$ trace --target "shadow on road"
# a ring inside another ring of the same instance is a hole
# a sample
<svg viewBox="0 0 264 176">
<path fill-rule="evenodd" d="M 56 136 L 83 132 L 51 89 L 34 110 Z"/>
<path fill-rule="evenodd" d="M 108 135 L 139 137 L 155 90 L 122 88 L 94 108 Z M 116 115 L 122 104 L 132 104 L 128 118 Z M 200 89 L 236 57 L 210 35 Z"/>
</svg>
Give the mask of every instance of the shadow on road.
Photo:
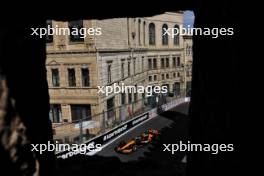
<svg viewBox="0 0 264 176">
<path fill-rule="evenodd" d="M 154 143 L 147 146 L 149 150 L 144 152 L 144 156 L 140 157 L 137 161 L 121 162 L 119 158 L 117 157 L 90 156 L 78 155 L 65 160 L 59 159 L 57 161 L 56 171 L 56 175 L 63 176 L 68 176 L 72 175 L 77 176 L 98 175 L 102 176 L 103 175 L 115 175 L 119 176 L 130 175 L 155 175 L 159 176 L 162 175 L 166 175 L 185 176 L 185 168 L 186 164 L 181 162 L 186 154 L 185 152 L 177 152 L 173 154 L 167 151 L 162 151 L 166 148 L 162 144 L 170 144 L 179 143 L 180 140 L 184 142 L 188 140 L 187 130 L 188 132 L 189 119 L 185 112 L 176 112 L 172 110 L 162 113 L 160 116 L 167 118 L 173 121 L 171 125 L 164 127 L 161 131 L 160 139 Z"/>
</svg>

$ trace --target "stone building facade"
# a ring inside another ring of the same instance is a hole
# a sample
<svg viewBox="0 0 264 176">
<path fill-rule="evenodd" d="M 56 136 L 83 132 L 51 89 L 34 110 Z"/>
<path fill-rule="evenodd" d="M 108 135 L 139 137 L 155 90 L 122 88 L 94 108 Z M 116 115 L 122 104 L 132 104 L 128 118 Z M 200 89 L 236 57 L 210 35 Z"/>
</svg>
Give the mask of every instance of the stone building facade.
<svg viewBox="0 0 264 176">
<path fill-rule="evenodd" d="M 192 72 L 192 66 L 193 58 L 192 47 L 193 43 L 192 40 L 192 36 L 188 35 L 184 35 L 186 36 L 183 36 L 184 46 L 184 53 L 185 75 L 186 96 L 189 96 L 190 98 L 191 92 L 191 88 Z"/>
<path fill-rule="evenodd" d="M 106 95 L 98 92 L 98 86 L 111 86 L 114 84 L 123 85 L 141 86 L 156 85 L 160 86 L 164 85 L 168 86 L 170 96 L 175 97 L 185 95 L 187 84 L 191 79 L 191 71 L 186 71 L 187 65 L 191 66 L 192 60 L 192 55 L 190 55 L 192 42 L 191 37 L 176 36 L 173 38 L 169 35 L 164 35 L 165 29 L 176 28 L 183 24 L 183 12 L 166 12 L 166 13 L 150 17 L 130 18 L 120 18 L 100 20 L 83 20 L 66 22 L 52 21 L 48 21 L 48 25 L 58 28 L 69 28 L 73 27 L 82 28 L 101 28 L 101 35 L 89 35 L 84 38 L 68 35 L 55 35 L 47 37 L 47 58 L 46 62 L 50 99 L 50 118 L 54 124 L 60 124 L 64 122 L 74 122 L 82 119 L 87 121 L 87 127 L 90 133 L 96 134 L 104 128 L 110 127 L 117 121 L 123 121 L 130 117 L 134 113 L 140 111 L 149 102 L 144 94 L 113 94 Z"/>
</svg>

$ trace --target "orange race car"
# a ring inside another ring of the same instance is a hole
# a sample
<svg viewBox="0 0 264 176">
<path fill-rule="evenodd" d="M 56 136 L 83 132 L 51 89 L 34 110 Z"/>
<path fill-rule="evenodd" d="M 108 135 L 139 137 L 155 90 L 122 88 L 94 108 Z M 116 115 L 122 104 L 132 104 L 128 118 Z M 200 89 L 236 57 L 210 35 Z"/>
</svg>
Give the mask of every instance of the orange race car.
<svg viewBox="0 0 264 176">
<path fill-rule="evenodd" d="M 158 135 L 159 135 L 159 131 L 157 130 L 149 129 L 149 130 L 141 134 L 142 140 L 141 138 L 141 143 L 145 143 L 143 144 L 149 143 L 156 139 L 157 139 Z"/>
<path fill-rule="evenodd" d="M 149 129 L 149 130 L 143 133 L 139 136 L 135 137 L 135 138 L 130 140 L 126 142 L 125 141 L 121 141 L 117 147 L 115 147 L 115 151 L 119 153 L 127 154 L 135 152 L 137 149 L 151 142 L 156 139 L 157 139 L 158 135 L 159 135 L 159 131 L 157 130 Z"/>
</svg>

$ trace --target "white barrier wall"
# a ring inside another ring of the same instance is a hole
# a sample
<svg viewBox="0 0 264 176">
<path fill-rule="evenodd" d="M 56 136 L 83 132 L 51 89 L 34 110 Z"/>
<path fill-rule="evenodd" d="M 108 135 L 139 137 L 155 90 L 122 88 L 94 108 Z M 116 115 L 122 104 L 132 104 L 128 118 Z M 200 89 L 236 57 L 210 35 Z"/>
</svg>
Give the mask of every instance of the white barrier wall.
<svg viewBox="0 0 264 176">
<path fill-rule="evenodd" d="M 161 106 L 164 112 L 165 111 L 166 111 L 175 107 L 179 105 L 180 104 L 187 102 L 191 101 L 190 100 L 190 97 L 184 97 L 186 98 L 182 98 L 171 101 L 168 103 Z M 158 115 L 157 112 L 157 108 L 155 108 L 149 111 L 149 117 L 152 118 L 157 116 Z"/>
</svg>

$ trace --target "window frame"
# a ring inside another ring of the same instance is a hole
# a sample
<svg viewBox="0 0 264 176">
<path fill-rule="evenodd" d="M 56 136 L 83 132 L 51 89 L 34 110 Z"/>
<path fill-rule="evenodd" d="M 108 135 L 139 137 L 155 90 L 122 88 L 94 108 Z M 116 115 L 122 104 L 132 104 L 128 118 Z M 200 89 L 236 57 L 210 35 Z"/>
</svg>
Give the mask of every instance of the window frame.
<svg viewBox="0 0 264 176">
<path fill-rule="evenodd" d="M 71 87 L 76 87 L 76 73 L 75 68 L 69 68 L 67 69 L 68 71 L 68 86 Z M 72 73 L 69 72 L 73 71 L 73 76 L 72 74 L 71 76 Z"/>
<path fill-rule="evenodd" d="M 178 34 L 173 36 L 174 38 L 173 37 L 173 42 L 175 46 L 179 46 L 180 44 L 180 37 L 179 33 Z M 175 24 L 174 27 L 174 33 L 175 35 L 175 30 L 178 29 L 178 33 L 179 32 L 179 28 L 180 29 L 178 24 Z"/>
<path fill-rule="evenodd" d="M 84 35 L 82 38 L 80 34 L 80 29 L 83 28 L 83 20 L 74 20 L 72 21 L 68 21 L 68 26 L 70 34 L 69 35 L 69 42 L 72 43 L 80 43 L 84 42 Z M 77 35 L 72 35 L 72 30 L 73 28 L 77 28 L 78 30 L 78 35 L 76 36 Z"/>
<path fill-rule="evenodd" d="M 149 45 L 156 45 L 156 27 L 154 23 L 152 21 L 151 24 L 150 22 L 148 26 L 149 32 Z"/>
<path fill-rule="evenodd" d="M 57 68 L 51 68 L 51 72 L 52 82 L 52 86 L 55 87 L 60 87 L 60 78 L 59 69 Z M 54 75 L 54 71 L 57 71 L 57 75 L 55 78 Z M 56 78 L 58 79 L 55 79 Z M 57 81 L 54 81 L 55 80 Z"/>
<path fill-rule="evenodd" d="M 85 87 L 90 87 L 91 86 L 90 77 L 90 72 L 88 67 L 84 68 L 81 68 L 82 83 L 82 86 Z M 84 70 L 88 71 L 87 72 L 87 76 L 86 74 L 87 78 L 86 79 L 88 80 L 88 84 L 86 86 L 85 83 L 86 85 L 84 78 Z"/>
<path fill-rule="evenodd" d="M 165 22 L 162 26 L 162 45 L 164 46 L 168 46 L 169 42 L 169 37 L 167 33 L 164 32 L 168 30 L 168 26 Z"/>
</svg>

